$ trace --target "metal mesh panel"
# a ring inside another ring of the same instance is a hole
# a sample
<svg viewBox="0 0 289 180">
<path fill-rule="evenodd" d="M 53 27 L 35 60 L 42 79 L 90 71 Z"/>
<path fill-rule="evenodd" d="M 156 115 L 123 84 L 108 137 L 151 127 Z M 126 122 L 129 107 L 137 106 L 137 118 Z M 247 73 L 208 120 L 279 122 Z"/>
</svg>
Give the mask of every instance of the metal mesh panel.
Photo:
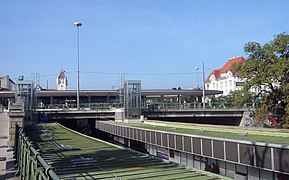
<svg viewBox="0 0 289 180">
<path fill-rule="evenodd" d="M 289 149 L 274 148 L 274 160 L 275 170 L 276 170 L 289 173 Z"/>
<path fill-rule="evenodd" d="M 155 132 L 153 130 L 151 133 L 151 142 L 152 144 L 156 144 L 155 137 L 156 139 Z"/>
<path fill-rule="evenodd" d="M 141 130 L 137 129 L 136 130 L 137 140 L 141 141 Z"/>
<path fill-rule="evenodd" d="M 175 149 L 175 142 L 174 135 L 170 134 L 169 135 L 169 147 Z"/>
<path fill-rule="evenodd" d="M 192 148 L 191 139 L 190 137 L 184 136 L 184 151 L 191 153 L 192 152 Z"/>
<path fill-rule="evenodd" d="M 224 147 L 223 143 L 224 143 L 223 141 L 213 140 L 213 148 L 214 156 L 215 158 L 224 159 Z"/>
<path fill-rule="evenodd" d="M 128 133 L 127 132 L 129 128 L 125 128 L 124 131 L 124 135 L 123 133 L 124 137 L 128 137 Z"/>
<path fill-rule="evenodd" d="M 137 129 L 134 129 L 134 139 L 135 139 L 139 138 L 137 136 Z"/>
<path fill-rule="evenodd" d="M 208 156 L 212 156 L 212 149 L 211 140 L 206 139 L 202 139 L 203 154 L 204 155 Z"/>
<path fill-rule="evenodd" d="M 115 134 L 116 134 L 116 126 L 114 124 L 112 127 L 112 133 Z"/>
<path fill-rule="evenodd" d="M 239 146 L 240 158 L 241 156 L 240 161 L 240 162 L 245 164 L 252 165 L 253 167 L 254 163 L 254 159 L 253 148 L 255 146 L 251 145 L 245 144 L 240 144 Z"/>
<path fill-rule="evenodd" d="M 145 137 L 146 139 L 146 131 L 145 130 L 141 130 L 142 137 L 142 141 L 145 142 L 146 141 Z"/>
<path fill-rule="evenodd" d="M 271 169 L 271 148 L 267 147 L 259 146 L 255 146 L 256 154 L 256 163 L 257 167 L 259 167 Z"/>
<path fill-rule="evenodd" d="M 134 135 L 133 128 L 130 128 L 129 132 L 129 136 L 132 140 L 134 137 Z"/>
<path fill-rule="evenodd" d="M 193 138 L 193 153 L 200 154 L 201 154 L 201 145 L 200 138 Z"/>
<path fill-rule="evenodd" d="M 177 149 L 181 151 L 183 151 L 183 145 L 182 136 L 178 135 L 176 135 L 176 149 Z"/>
<path fill-rule="evenodd" d="M 124 136 L 124 127 L 121 127 L 121 136 Z"/>
<path fill-rule="evenodd" d="M 120 136 L 120 127 L 118 125 L 116 128 L 117 135 Z"/>
<path fill-rule="evenodd" d="M 162 135 L 162 145 L 166 147 L 168 147 L 168 137 L 167 139 L 168 135 L 164 133 Z"/>
<path fill-rule="evenodd" d="M 231 161 L 238 162 L 238 154 L 237 147 L 237 143 L 231 142 L 225 142 L 226 150 L 226 159 Z"/>
<path fill-rule="evenodd" d="M 156 132 L 156 138 L 157 142 L 156 142 L 158 146 L 159 144 L 161 147 L 161 133 L 160 132 Z"/>
<path fill-rule="evenodd" d="M 150 131 L 146 131 L 146 142 L 150 143 L 151 142 L 150 137 Z"/>
</svg>

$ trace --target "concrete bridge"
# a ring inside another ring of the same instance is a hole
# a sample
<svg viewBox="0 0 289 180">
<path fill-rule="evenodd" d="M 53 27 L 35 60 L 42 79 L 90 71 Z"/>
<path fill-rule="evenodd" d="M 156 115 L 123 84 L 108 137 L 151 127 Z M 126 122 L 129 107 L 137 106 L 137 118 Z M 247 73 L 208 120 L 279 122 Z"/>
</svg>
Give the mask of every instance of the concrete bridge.
<svg viewBox="0 0 289 180">
<path fill-rule="evenodd" d="M 169 121 L 208 124 L 226 125 L 243 126 L 249 119 L 249 113 L 247 109 L 143 109 L 142 112 L 143 116 L 148 119 L 160 120 Z M 45 121 L 50 121 L 70 119 L 115 119 L 122 120 L 125 118 L 122 109 L 118 108 L 109 108 L 107 109 L 85 109 L 81 110 L 73 109 L 36 109 L 34 112 L 34 118 Z"/>
<path fill-rule="evenodd" d="M 39 109 L 35 111 L 34 112 L 34 118 L 37 119 L 44 121 L 52 121 L 68 119 L 115 119 L 116 113 L 119 110 L 115 109 L 108 109 L 88 110 L 73 110 L 53 109 Z"/>
<path fill-rule="evenodd" d="M 149 119 L 162 120 L 164 120 L 178 122 L 186 122 L 206 124 L 227 125 L 242 126 L 246 123 L 250 121 L 249 114 L 251 113 L 246 109 L 215 109 L 212 108 L 208 109 L 151 109 L 143 110 L 143 115 Z"/>
</svg>

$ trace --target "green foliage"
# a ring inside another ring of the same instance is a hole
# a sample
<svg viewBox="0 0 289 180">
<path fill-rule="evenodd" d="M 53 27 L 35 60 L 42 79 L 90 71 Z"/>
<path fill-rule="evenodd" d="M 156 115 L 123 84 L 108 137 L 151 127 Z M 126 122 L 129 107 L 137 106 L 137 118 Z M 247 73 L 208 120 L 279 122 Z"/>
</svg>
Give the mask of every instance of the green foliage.
<svg viewBox="0 0 289 180">
<path fill-rule="evenodd" d="M 262 101 L 262 110 L 256 111 L 263 114 L 271 114 L 275 118 L 276 118 L 280 127 L 289 127 L 289 114 L 289 106 L 288 108 L 289 100 L 289 35 L 285 33 L 282 33 L 274 36 L 274 40 L 270 42 L 263 45 L 255 42 L 250 42 L 245 45 L 244 49 L 248 56 L 246 64 L 242 65 L 235 65 L 234 68 L 235 71 L 239 72 L 240 77 L 246 79 L 246 82 L 244 87 L 244 91 L 255 90 L 256 92 L 255 98 L 261 97 L 265 101 Z M 267 118 L 257 113 L 258 117 L 256 120 L 260 118 Z"/>
<path fill-rule="evenodd" d="M 250 107 L 255 106 L 254 102 L 253 101 L 253 97 L 251 93 L 249 92 L 245 92 L 241 90 L 239 90 L 234 92 L 233 92 L 229 95 L 233 97 L 234 97 L 234 103 L 233 101 L 234 106 L 239 108 L 246 107 Z"/>
<path fill-rule="evenodd" d="M 239 90 L 237 91 L 231 92 L 229 95 L 225 96 L 212 97 L 211 99 L 211 103 L 212 107 L 221 108 L 246 108 L 254 106 L 253 97 L 251 93 L 244 93 L 243 91 Z"/>
</svg>

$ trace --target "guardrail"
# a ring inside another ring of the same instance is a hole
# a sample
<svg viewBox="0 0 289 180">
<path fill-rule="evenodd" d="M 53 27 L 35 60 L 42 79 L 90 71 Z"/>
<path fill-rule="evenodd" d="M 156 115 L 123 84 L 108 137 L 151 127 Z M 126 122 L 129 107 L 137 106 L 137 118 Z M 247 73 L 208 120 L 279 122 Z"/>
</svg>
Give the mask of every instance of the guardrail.
<svg viewBox="0 0 289 180">
<path fill-rule="evenodd" d="M 83 110 L 91 110 L 106 109 L 119 108 L 123 108 L 123 103 L 81 103 L 80 105 L 80 109 Z M 54 104 L 46 105 L 40 104 L 36 106 L 36 109 L 49 109 L 68 110 L 72 110 L 77 108 L 77 105 L 75 104 L 67 104 L 63 103 L 65 104 Z"/>
<path fill-rule="evenodd" d="M 171 102 L 167 103 L 159 102 L 151 102 L 153 103 L 148 103 L 145 105 L 145 109 L 201 109 L 203 108 L 203 104 L 201 102 L 185 103 L 179 103 Z M 238 109 L 241 107 L 237 107 L 232 104 L 225 103 L 219 102 L 215 102 L 211 103 L 206 103 L 205 109 L 217 109 L 238 108 Z M 251 104 L 246 104 L 241 108 L 248 108 L 254 106 Z"/>
<path fill-rule="evenodd" d="M 15 143 L 15 153 L 18 169 L 16 175 L 20 175 L 20 179 L 42 180 L 61 180 L 55 172 L 52 166 L 48 164 L 47 163 L 43 158 L 39 152 L 35 149 L 33 144 L 30 141 L 23 131 L 24 130 L 17 125 L 19 124 L 16 124 Z"/>
<path fill-rule="evenodd" d="M 158 109 L 203 109 L 203 104 L 200 102 L 185 103 L 167 102 L 152 102 L 150 103 L 146 103 L 142 105 L 142 109 L 151 109 L 149 110 Z M 81 103 L 80 105 L 80 109 L 83 110 L 93 110 L 106 109 L 119 108 L 123 108 L 125 104 L 121 103 Z M 36 106 L 36 109 L 47 109 L 68 110 L 73 110 L 77 108 L 76 104 L 67 104 L 63 103 L 65 104 L 49 104 L 51 105 L 38 104 L 38 106 Z M 240 108 L 242 107 L 237 107 L 232 104 L 227 103 L 223 102 L 213 102 L 211 103 L 206 103 L 206 109 L 219 109 L 236 108 Z M 253 104 L 246 103 L 242 108 L 249 108 L 253 106 Z"/>
</svg>

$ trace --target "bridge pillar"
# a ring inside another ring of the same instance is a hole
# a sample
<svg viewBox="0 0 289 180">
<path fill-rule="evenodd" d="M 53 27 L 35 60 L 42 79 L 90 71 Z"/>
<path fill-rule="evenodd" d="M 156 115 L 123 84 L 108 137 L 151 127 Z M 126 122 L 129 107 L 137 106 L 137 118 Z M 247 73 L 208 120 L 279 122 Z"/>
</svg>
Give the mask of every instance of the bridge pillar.
<svg viewBox="0 0 289 180">
<path fill-rule="evenodd" d="M 250 116 L 250 111 L 244 111 L 243 116 L 239 125 L 241 127 L 245 127 L 251 124 L 252 122 L 252 120 Z"/>
<path fill-rule="evenodd" d="M 51 96 L 50 99 L 50 105 L 51 105 L 55 104 L 53 102 L 53 96 Z"/>
<path fill-rule="evenodd" d="M 91 103 L 91 96 L 87 95 L 87 101 L 90 105 Z"/>
<path fill-rule="evenodd" d="M 24 103 L 22 102 L 16 102 L 18 103 L 13 103 L 10 107 L 8 114 L 9 118 L 9 137 L 8 146 L 11 148 L 13 148 L 15 144 L 15 140 L 16 126 L 16 122 L 19 126 L 20 127 L 24 127 L 24 116 L 25 118 Z"/>
</svg>

